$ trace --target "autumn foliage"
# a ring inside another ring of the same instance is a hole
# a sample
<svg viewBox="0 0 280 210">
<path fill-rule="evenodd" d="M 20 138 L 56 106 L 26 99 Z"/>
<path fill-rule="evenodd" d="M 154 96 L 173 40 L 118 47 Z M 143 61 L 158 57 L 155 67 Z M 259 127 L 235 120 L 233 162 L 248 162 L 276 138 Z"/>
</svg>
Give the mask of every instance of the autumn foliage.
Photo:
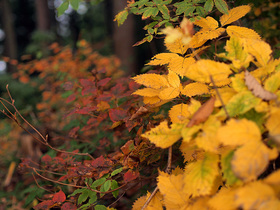
<svg viewBox="0 0 280 210">
<path fill-rule="evenodd" d="M 40 84 L 36 84 L 42 91 L 42 102 L 37 104 L 38 116 L 45 129 L 49 130 L 49 137 L 42 136 L 39 141 L 57 152 L 53 155 L 47 154 L 41 157 L 41 162 L 38 166 L 25 159 L 20 165 L 21 169 L 39 179 L 51 181 L 53 186 L 48 198 L 41 201 L 34 209 L 47 209 L 53 207 L 64 209 L 86 209 L 92 207 L 96 209 L 124 208 L 121 198 L 130 193 L 138 195 L 131 208 L 137 210 L 144 206 L 149 209 L 280 209 L 279 197 L 280 171 L 277 163 L 280 141 L 280 111 L 278 98 L 280 97 L 280 59 L 273 59 L 271 48 L 254 30 L 232 24 L 248 13 L 251 8 L 246 4 L 224 12 L 218 21 L 209 16 L 196 18 L 192 22 L 186 18 L 182 19 L 177 27 L 168 26 L 162 32 L 165 36 L 166 52 L 155 55 L 147 65 L 154 66 L 154 71 L 127 78 L 120 69 L 120 63 L 116 57 L 104 57 L 93 51 L 88 43 L 81 41 L 76 55 L 72 54 L 69 48 L 62 48 L 55 44 L 51 45 L 54 55 L 40 61 L 31 61 L 19 66 L 21 70 L 16 76 L 23 82 L 28 82 L 31 74 L 37 73 L 41 79 Z M 224 48 L 222 52 L 210 52 L 210 45 L 221 45 L 224 41 Z M 123 22 L 123 14 L 128 13 L 129 7 L 134 7 L 132 2 L 116 18 Z M 150 185 L 141 196 L 141 185 Z M 201 28 L 194 33 L 194 25 Z M 69 188 L 61 190 L 61 185 Z M 115 199 L 121 204 L 115 204 Z M 164 70 L 157 66 L 164 66 Z"/>
</svg>

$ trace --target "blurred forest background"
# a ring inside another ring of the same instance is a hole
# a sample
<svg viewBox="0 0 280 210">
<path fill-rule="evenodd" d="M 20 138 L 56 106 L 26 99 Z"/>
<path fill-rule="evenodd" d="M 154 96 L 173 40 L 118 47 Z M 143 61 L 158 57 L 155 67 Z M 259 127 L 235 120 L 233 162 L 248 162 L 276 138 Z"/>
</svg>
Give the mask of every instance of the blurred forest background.
<svg viewBox="0 0 280 210">
<path fill-rule="evenodd" d="M 120 59 L 121 67 L 127 76 L 141 73 L 147 71 L 145 64 L 154 55 L 164 50 L 161 40 L 154 39 L 151 43 L 146 43 L 134 48 L 133 44 L 145 37 L 145 32 L 142 28 L 149 22 L 138 17 L 130 15 L 124 24 L 120 28 L 113 20 L 115 15 L 126 6 L 126 0 L 90 0 L 81 2 L 77 11 L 70 8 L 62 15 L 58 17 L 56 10 L 62 2 L 61 0 L 0 0 L 0 97 L 7 98 L 6 84 L 9 84 L 9 89 L 16 102 L 16 106 L 27 119 L 38 127 L 42 127 L 42 123 L 38 117 L 38 104 L 43 100 L 42 91 L 33 85 L 32 81 L 38 82 L 38 72 L 33 72 L 30 81 L 24 83 L 19 76 L 19 64 L 23 65 L 32 61 L 39 61 L 53 55 L 53 44 L 56 43 L 60 46 L 71 48 L 71 56 L 75 57 L 80 41 L 85 40 L 90 45 L 91 49 L 103 56 L 109 56 L 114 55 Z M 12 123 L 1 112 L 0 117 L 0 177 L 2 181 L 0 187 L 0 209 L 25 209 L 34 199 L 37 194 L 25 186 L 33 181 L 33 177 L 26 178 L 16 169 L 21 157 L 26 155 L 19 149 L 20 145 L 19 139 L 25 138 L 26 134 L 16 125 Z M 243 25 L 254 29 L 273 47 L 275 59 L 280 57 L 280 3 L 276 0 L 267 1 L 257 0 L 253 1 L 247 0 L 228 1 L 234 2 L 235 6 L 250 3 L 253 7 L 252 11 L 243 20 Z M 23 183 L 18 180 L 25 180 Z"/>
</svg>

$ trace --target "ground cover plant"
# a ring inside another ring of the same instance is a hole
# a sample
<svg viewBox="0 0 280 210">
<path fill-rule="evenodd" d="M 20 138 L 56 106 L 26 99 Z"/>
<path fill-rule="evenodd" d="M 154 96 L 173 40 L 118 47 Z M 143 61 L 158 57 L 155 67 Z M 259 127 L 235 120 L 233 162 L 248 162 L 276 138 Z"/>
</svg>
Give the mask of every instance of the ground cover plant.
<svg viewBox="0 0 280 210">
<path fill-rule="evenodd" d="M 65 209 L 122 209 L 129 208 L 126 199 L 135 200 L 131 209 L 280 209 L 279 195 L 280 173 L 278 164 L 280 127 L 279 115 L 280 59 L 274 59 L 271 47 L 253 30 L 242 26 L 240 21 L 251 9 L 250 5 L 234 6 L 230 9 L 224 0 L 192 1 L 158 1 L 141 0 L 128 2 L 127 7 L 116 16 L 116 20 L 122 25 L 129 12 L 153 20 L 144 28 L 148 35 L 135 44 L 138 45 L 158 37 L 163 37 L 167 52 L 157 54 L 146 64 L 153 67 L 152 71 L 128 78 L 120 69 L 120 64 L 116 57 L 105 57 L 93 51 L 87 42 L 80 41 L 77 54 L 73 55 L 70 49 L 52 45 L 53 55 L 45 59 L 28 62 L 19 66 L 22 71 L 15 75 L 23 82 L 29 82 L 31 73 L 36 72 L 42 80 L 37 84 L 43 93 L 43 101 L 36 106 L 39 111 L 38 118 L 48 134 L 44 134 L 31 125 L 17 110 L 12 95 L 7 87 L 9 99 L 0 98 L 4 109 L 3 113 L 21 126 L 43 145 L 45 153 L 41 158 L 39 164 L 27 158 L 20 163 L 21 172 L 32 174 L 34 182 L 44 195 L 34 209 L 60 208 Z M 37 193 L 33 192 L 29 194 L 29 202 L 36 200 Z M 211 15 L 215 9 L 219 15 L 215 20 Z M 66 0 L 61 10 L 67 9 L 69 2 Z M 35 133 L 29 132 L 28 125 Z"/>
</svg>

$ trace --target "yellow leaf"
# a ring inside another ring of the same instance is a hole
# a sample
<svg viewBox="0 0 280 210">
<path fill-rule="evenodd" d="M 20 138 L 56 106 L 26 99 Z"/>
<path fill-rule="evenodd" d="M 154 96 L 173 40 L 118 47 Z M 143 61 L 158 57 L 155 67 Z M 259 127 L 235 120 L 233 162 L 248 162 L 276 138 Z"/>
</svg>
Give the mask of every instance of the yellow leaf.
<svg viewBox="0 0 280 210">
<path fill-rule="evenodd" d="M 221 188 L 217 194 L 208 201 L 208 205 L 214 209 L 217 210 L 224 210 L 225 208 L 225 206 L 227 210 L 236 210 L 238 207 L 236 203 L 235 205 L 235 192 L 234 190 L 223 187 L 224 188 Z"/>
<path fill-rule="evenodd" d="M 178 75 L 174 72 L 173 71 L 169 71 L 169 74 L 167 75 L 168 81 L 171 87 L 175 88 L 179 88 L 179 87 L 181 83 L 180 84 L 180 79 Z"/>
<path fill-rule="evenodd" d="M 249 91 L 243 91 L 236 94 L 230 99 L 226 105 L 226 107 L 227 111 L 230 117 L 246 113 L 248 111 L 258 105 L 261 101 L 261 99 L 256 97 Z M 223 109 L 217 114 L 222 116 L 226 115 L 225 114 Z"/>
<path fill-rule="evenodd" d="M 172 124 L 170 129 L 168 126 L 168 125 L 167 121 L 162 121 L 157 127 L 153 128 L 149 131 L 148 131 L 141 135 L 142 137 L 147 138 L 158 147 L 164 148 L 168 148 L 181 138 L 181 130 L 183 125 L 179 124 Z"/>
<path fill-rule="evenodd" d="M 196 134 L 202 127 L 202 125 L 194 125 L 196 126 L 188 127 L 184 127 L 181 132 L 183 139 L 184 142 L 190 142 L 193 138 L 194 134 Z"/>
<path fill-rule="evenodd" d="M 145 97 L 144 95 L 143 102 L 146 104 L 156 104 L 160 102 L 161 101 L 159 97 L 158 96 L 150 97 Z"/>
<path fill-rule="evenodd" d="M 221 122 L 214 116 L 210 116 L 208 120 L 204 123 L 202 128 L 202 132 L 199 133 L 195 139 L 197 146 L 202 149 L 209 152 L 217 153 L 221 143 L 219 141 L 217 137 L 217 131 L 221 125 Z"/>
<path fill-rule="evenodd" d="M 159 94 L 159 98 L 163 100 L 169 100 L 177 97 L 178 95 L 179 97 L 180 92 L 179 88 L 169 87 L 162 89 Z"/>
<path fill-rule="evenodd" d="M 204 44 L 207 40 L 211 40 L 216 38 L 223 34 L 226 30 L 227 29 L 221 28 L 216 28 L 218 29 L 208 30 L 201 30 L 194 35 L 189 43 L 190 47 L 195 48 L 199 47 Z"/>
<path fill-rule="evenodd" d="M 168 66 L 169 70 L 170 70 L 180 75 L 180 76 L 184 76 L 186 71 L 188 71 L 189 66 L 194 63 L 195 63 L 195 59 L 192 57 L 188 57 L 186 58 L 179 56 L 170 61 Z"/>
<path fill-rule="evenodd" d="M 176 41 L 176 40 L 181 38 L 183 43 L 185 42 L 183 41 L 185 37 L 184 36 L 184 35 L 180 29 L 181 28 L 174 28 L 171 26 L 167 26 L 167 27 L 161 30 L 163 34 L 165 34 L 166 35 L 165 40 L 166 43 L 172 43 Z"/>
<path fill-rule="evenodd" d="M 185 184 L 184 191 L 185 192 L 192 195 L 193 198 L 198 196 L 209 195 L 214 185 L 215 179 L 218 177 L 219 173 L 219 169 L 218 165 L 219 159 L 218 155 L 208 153 L 203 160 L 199 160 L 196 162 L 188 163 L 185 170 L 184 183 Z"/>
<path fill-rule="evenodd" d="M 226 29 L 227 34 L 231 37 L 234 36 L 242 38 L 257 39 L 261 39 L 260 35 L 258 34 L 253 30 L 245 27 L 235 26 L 228 26 Z"/>
<path fill-rule="evenodd" d="M 197 148 L 195 141 L 189 142 L 182 141 L 182 143 L 180 147 L 180 151 L 181 151 L 184 157 L 184 162 L 188 162 L 196 160 L 202 160 L 204 157 L 205 152 L 201 149 Z"/>
<path fill-rule="evenodd" d="M 240 91 L 248 90 L 248 89 L 245 83 L 244 77 L 244 73 L 242 72 L 243 73 L 235 74 L 232 78 L 231 76 L 232 85 L 233 89 L 237 92 L 242 92 Z"/>
<path fill-rule="evenodd" d="M 162 195 L 158 192 L 157 192 L 152 199 L 148 205 L 145 209 L 146 210 L 161 210 L 163 209 L 162 204 L 162 199 L 163 201 Z M 141 210 L 147 200 L 150 196 L 151 195 L 148 191 L 146 196 L 142 196 L 135 201 L 132 207 L 132 210 Z"/>
<path fill-rule="evenodd" d="M 250 142 L 260 141 L 261 139 L 261 133 L 257 125 L 252 121 L 250 121 L 244 118 L 245 119 L 238 120 L 234 119 L 230 119 L 226 124 L 226 125 L 219 128 L 217 132 L 217 137 L 221 143 L 222 143 L 227 146 L 240 146 Z"/>
<path fill-rule="evenodd" d="M 188 122 L 190 120 L 188 119 L 191 115 L 191 114 L 188 110 L 188 105 L 186 104 L 181 103 L 181 104 L 174 105 L 170 110 L 169 112 L 169 116 L 171 120 L 172 123 L 184 123 L 184 124 Z"/>
<path fill-rule="evenodd" d="M 271 75 L 265 82 L 264 87 L 267 91 L 275 92 L 279 89 L 280 85 L 280 72 L 276 72 L 276 73 Z"/>
<path fill-rule="evenodd" d="M 208 94 L 209 92 L 208 86 L 202 83 L 195 82 L 193 83 L 187 84 L 181 92 L 182 94 L 187 96 L 190 97 L 197 95 Z"/>
<path fill-rule="evenodd" d="M 194 24 L 199 26 L 203 29 L 200 30 L 212 30 L 218 28 L 219 24 L 215 19 L 209 16 L 205 18 L 200 18 L 200 19 L 195 21 Z"/>
<path fill-rule="evenodd" d="M 192 98 L 191 97 L 190 103 L 188 109 L 191 114 L 191 115 L 195 114 L 196 111 L 201 107 L 201 103 L 198 101 Z"/>
<path fill-rule="evenodd" d="M 168 50 L 173 53 L 177 53 L 183 55 L 185 54 L 188 48 L 188 45 L 183 44 L 182 42 L 182 38 L 180 38 L 176 40 L 172 43 L 166 43 L 166 40 L 164 43 L 167 49 Z"/>
<path fill-rule="evenodd" d="M 232 166 L 232 170 L 237 177 L 241 179 L 245 182 L 250 182 L 248 181 L 256 180 L 258 176 L 262 174 L 266 169 L 269 163 L 269 161 L 276 158 L 278 154 L 276 150 L 272 150 L 270 149 L 260 141 L 251 141 L 238 148 L 235 152 L 233 158 L 231 162 Z"/>
<path fill-rule="evenodd" d="M 183 179 L 183 174 L 174 175 L 170 175 L 166 173 L 159 171 L 158 182 L 158 186 L 160 191 L 163 196 L 165 205 L 168 210 L 177 210 L 187 206 L 189 201 L 189 196 L 183 189 L 183 183 L 182 185 Z"/>
<path fill-rule="evenodd" d="M 265 125 L 269 132 L 269 134 L 273 139 L 276 143 L 280 144 L 280 119 L 280 108 L 274 108 L 270 110 L 269 117 L 265 124 Z"/>
<path fill-rule="evenodd" d="M 230 99 L 236 94 L 236 91 L 231 88 L 227 87 L 223 87 L 218 89 L 220 96 L 221 97 L 224 104 L 227 104 Z M 222 106 L 222 104 L 219 97 L 217 95 L 216 90 L 215 92 L 213 91 L 216 96 L 215 105 L 213 106 L 218 107 Z"/>
<path fill-rule="evenodd" d="M 221 82 L 222 81 L 228 78 L 228 77 L 231 73 L 229 66 L 226 64 L 217 62 L 210 60 L 200 60 L 195 63 L 191 65 L 185 75 L 187 77 L 195 81 L 205 83 L 211 83 L 210 77 L 211 75 L 215 83 Z"/>
<path fill-rule="evenodd" d="M 226 186 L 230 186 L 230 187 L 242 184 L 243 182 L 239 179 L 236 176 L 233 172 L 232 169 L 231 162 L 234 154 L 234 150 L 232 149 L 230 149 L 222 154 L 221 159 L 221 166 L 223 177 L 224 182 L 225 180 Z"/>
<path fill-rule="evenodd" d="M 258 181 L 259 182 L 253 182 L 248 184 L 243 187 L 236 190 L 235 197 L 235 202 L 238 206 L 239 208 L 244 209 L 261 209 L 263 210 L 268 209 L 266 210 L 274 209 L 276 210 L 278 208 L 269 208 L 267 207 L 272 207 L 271 203 L 272 201 L 272 204 L 276 204 L 278 205 L 273 207 L 279 207 L 279 202 L 275 202 L 277 199 L 275 194 L 272 188 L 268 185 L 262 182 Z"/>
<path fill-rule="evenodd" d="M 269 61 L 271 58 L 272 51 L 270 45 L 263 41 L 262 40 L 250 39 L 246 38 L 248 39 L 245 39 L 245 50 L 247 50 L 251 55 L 255 57 L 257 61 L 256 65 L 259 67 L 267 65 Z"/>
<path fill-rule="evenodd" d="M 169 62 L 180 57 L 182 57 L 175 53 L 160 53 L 156 55 L 155 55 L 150 62 L 145 65 L 162 65 L 169 64 Z"/>
<path fill-rule="evenodd" d="M 188 207 L 187 210 L 209 210 L 208 201 L 209 201 L 209 197 L 203 196 L 205 197 L 196 198 L 198 199 L 193 199 L 191 203 Z"/>
<path fill-rule="evenodd" d="M 234 22 L 247 14 L 251 9 L 251 7 L 247 5 L 241 5 L 243 6 L 236 7 L 228 11 L 228 14 L 224 14 L 224 15 L 220 17 L 220 22 L 222 26 L 229 24 L 233 22 Z"/>
<path fill-rule="evenodd" d="M 109 103 L 105 101 L 100 101 L 97 105 L 97 109 L 98 107 L 97 111 L 103 111 L 109 109 L 110 107 Z"/>
<path fill-rule="evenodd" d="M 263 180 L 266 184 L 273 185 L 280 185 L 280 169 L 277 170 L 273 172 Z"/>
<path fill-rule="evenodd" d="M 145 88 L 137 90 L 132 94 L 143 96 L 151 97 L 158 96 L 161 90 L 161 89 Z"/>
<path fill-rule="evenodd" d="M 249 53 L 245 51 L 243 46 L 243 42 L 242 38 L 236 37 L 237 36 L 232 36 L 231 35 L 230 40 L 228 40 L 226 44 L 225 49 L 227 52 L 226 56 L 224 53 L 218 54 L 219 57 L 222 57 L 230 60 L 232 63 L 231 67 L 235 72 L 239 72 L 241 68 L 247 68 L 252 60 L 253 58 Z"/>
<path fill-rule="evenodd" d="M 132 78 L 133 80 L 139 84 L 143 85 L 150 88 L 159 89 L 165 87 L 169 87 L 169 84 L 165 77 L 161 75 L 155 74 L 143 74 Z"/>
</svg>

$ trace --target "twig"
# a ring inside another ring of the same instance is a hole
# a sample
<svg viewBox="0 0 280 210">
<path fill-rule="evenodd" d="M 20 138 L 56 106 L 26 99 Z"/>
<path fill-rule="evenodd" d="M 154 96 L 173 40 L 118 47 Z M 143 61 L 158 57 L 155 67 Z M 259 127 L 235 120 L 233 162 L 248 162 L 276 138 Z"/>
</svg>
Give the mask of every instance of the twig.
<svg viewBox="0 0 280 210">
<path fill-rule="evenodd" d="M 110 204 L 107 208 L 109 208 L 119 201 L 124 195 L 126 193 L 124 192 L 118 197 L 120 198 L 117 198 L 114 202 Z"/>
<path fill-rule="evenodd" d="M 52 193 L 53 193 L 53 192 L 39 185 L 35 177 L 34 173 L 32 173 L 32 175 L 36 184 L 39 188 L 49 192 Z"/>
<path fill-rule="evenodd" d="M 38 173 L 37 169 L 36 168 L 32 168 L 33 170 L 36 174 L 37 175 L 42 178 L 48 181 L 49 181 L 62 185 L 78 188 L 81 188 L 88 189 L 94 192 L 101 194 L 107 194 L 113 192 L 122 188 L 126 186 L 128 184 L 126 183 L 119 187 L 113 190 L 108 191 L 104 192 L 99 191 L 88 187 L 75 185 L 71 184 L 68 184 L 58 181 L 48 178 Z"/>
<path fill-rule="evenodd" d="M 31 124 L 23 117 L 15 106 L 14 104 L 14 100 L 11 95 L 8 89 L 8 85 L 7 88 L 8 94 L 10 98 L 10 100 L 13 102 L 9 102 L 9 101 L 5 99 L 0 97 L 0 101 L 1 103 L 10 115 L 7 114 L 4 110 L 0 110 L 3 114 L 4 114 L 9 118 L 14 121 L 25 131 L 30 135 L 37 141 L 41 143 L 55 151 L 58 152 L 75 155 L 86 156 L 90 157 L 93 161 L 94 160 L 93 156 L 92 156 L 88 153 L 79 153 L 66 151 L 58 149 L 55 148 L 48 143 L 47 136 L 45 137 Z M 17 118 L 16 118 L 15 114 L 11 113 L 11 112 L 3 102 L 3 101 L 12 106 L 21 119 L 38 134 L 42 140 L 41 140 L 21 125 Z"/>
<path fill-rule="evenodd" d="M 170 173 L 171 171 L 172 155 L 172 146 L 170 146 L 168 150 L 168 159 L 167 166 L 165 171 L 166 173 Z M 142 210 L 143 210 L 148 206 L 152 199 L 155 195 L 159 189 L 158 186 L 157 186 L 147 200 L 141 209 Z"/>
<path fill-rule="evenodd" d="M 230 118 L 230 117 L 229 113 L 228 113 L 224 103 L 218 90 L 216 85 L 215 84 L 214 80 L 213 79 L 212 75 L 210 75 L 210 79 L 213 85 L 219 99 L 225 112 L 228 119 Z"/>
</svg>

